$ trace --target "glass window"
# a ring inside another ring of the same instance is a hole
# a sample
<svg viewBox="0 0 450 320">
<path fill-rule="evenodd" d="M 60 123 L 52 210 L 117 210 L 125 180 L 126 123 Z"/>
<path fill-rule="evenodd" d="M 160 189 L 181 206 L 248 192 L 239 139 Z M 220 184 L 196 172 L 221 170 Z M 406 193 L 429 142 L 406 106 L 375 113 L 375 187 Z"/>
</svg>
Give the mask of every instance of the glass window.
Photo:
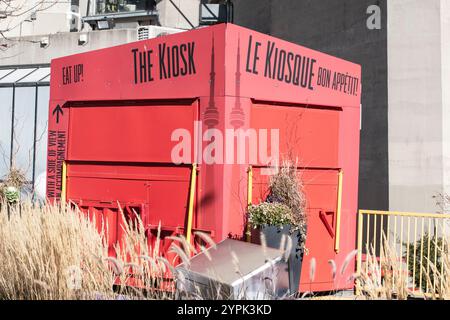
<svg viewBox="0 0 450 320">
<path fill-rule="evenodd" d="M 46 171 L 48 123 L 49 87 L 45 86 L 36 87 L 34 83 L 48 83 L 50 79 L 50 67 L 33 67 L 20 69 L 13 68 L 7 69 L 0 69 L 0 83 L 8 85 L 0 88 L 0 180 L 4 178 L 9 172 L 11 160 L 11 146 L 14 166 L 24 171 L 26 177 L 30 182 Z M 23 83 L 25 86 L 12 87 L 12 83 Z M 15 132 L 12 140 L 11 138 L 11 131 Z M 36 138 L 36 151 L 34 149 L 35 136 Z M 33 164 L 35 169 L 35 174 L 33 178 Z M 27 85 L 26 83 L 33 83 L 32 87 Z M 14 111 L 13 108 L 13 92 L 14 94 Z M 38 98 L 36 101 L 36 92 Z"/>
<path fill-rule="evenodd" d="M 50 68 L 44 67 L 46 68 L 40 68 L 33 72 L 29 75 L 24 78 L 17 83 L 36 82 L 37 82 L 44 78 L 46 78 L 50 73 Z"/>
<path fill-rule="evenodd" d="M 50 82 L 50 78 L 51 76 L 49 73 L 49 75 L 40 81 L 40 83 L 45 82 Z"/>
<path fill-rule="evenodd" d="M 13 71 L 15 69 L 0 69 L 0 79 L 4 77 Z"/>
<path fill-rule="evenodd" d="M 36 87 L 17 87 L 15 91 L 14 128 L 13 157 L 14 165 L 18 168 L 24 171 L 28 180 L 32 180 L 33 149 L 34 141 L 34 127 L 35 93 Z"/>
<path fill-rule="evenodd" d="M 96 13 L 99 14 L 111 13 L 126 12 L 142 11 L 153 10 L 157 2 L 153 0 L 97 0 L 96 3 L 97 8 L 96 9 Z"/>
<path fill-rule="evenodd" d="M 46 172 L 47 148 L 48 130 L 48 119 L 49 97 L 49 87 L 39 87 L 38 96 L 37 128 L 36 129 L 36 159 L 35 168 L 36 174 L 35 178 L 44 172 Z"/>
<path fill-rule="evenodd" d="M 13 90 L 12 86 L 7 88 L 0 88 L 0 119 L 1 123 L 0 130 L 0 179 L 3 179 L 8 172 L 9 171 L 10 161 L 11 135 L 12 104 L 12 96 Z"/>
<path fill-rule="evenodd" d="M 13 83 L 17 81 L 34 71 L 37 68 L 26 68 L 22 69 L 18 69 L 0 80 L 0 83 Z"/>
</svg>

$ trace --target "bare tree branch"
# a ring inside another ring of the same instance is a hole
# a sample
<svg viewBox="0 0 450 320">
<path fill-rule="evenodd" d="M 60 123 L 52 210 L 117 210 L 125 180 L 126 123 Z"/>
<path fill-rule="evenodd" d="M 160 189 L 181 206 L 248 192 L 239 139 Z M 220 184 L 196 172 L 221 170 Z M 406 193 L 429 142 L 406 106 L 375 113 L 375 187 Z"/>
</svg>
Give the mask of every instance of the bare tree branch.
<svg viewBox="0 0 450 320">
<path fill-rule="evenodd" d="M 19 1 L 17 0 L 0 0 L 0 40 L 2 39 L 8 41 L 26 41 L 34 43 L 38 41 L 24 40 L 19 37 L 18 39 L 10 37 L 6 34 L 11 31 L 22 25 L 26 21 L 32 21 L 28 18 L 33 14 L 47 10 L 59 3 L 68 3 L 68 0 L 38 0 L 30 6 L 26 6 L 31 2 L 28 0 Z M 0 44 L 0 51 L 4 51 L 11 47 L 6 42 Z M 11 26 L 12 23 L 17 23 L 13 26 Z M 17 18 L 23 17 L 23 19 L 19 19 Z"/>
</svg>

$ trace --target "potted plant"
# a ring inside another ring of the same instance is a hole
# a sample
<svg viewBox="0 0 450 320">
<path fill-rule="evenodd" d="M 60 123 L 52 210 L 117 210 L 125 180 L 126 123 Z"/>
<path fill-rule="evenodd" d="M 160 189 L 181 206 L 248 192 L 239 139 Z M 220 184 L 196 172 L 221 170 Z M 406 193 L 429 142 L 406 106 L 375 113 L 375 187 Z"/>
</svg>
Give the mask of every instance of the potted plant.
<svg viewBox="0 0 450 320">
<path fill-rule="evenodd" d="M 289 251 L 288 263 L 289 273 L 289 283 L 291 295 L 298 292 L 303 256 L 305 251 L 306 231 L 306 199 L 303 190 L 303 186 L 298 177 L 296 166 L 289 162 L 285 162 L 275 175 L 270 178 L 268 195 L 264 202 L 257 205 L 253 205 L 248 208 L 248 220 L 252 228 L 251 237 L 253 243 L 261 244 L 261 234 L 264 235 L 266 246 L 273 248 L 281 248 Z M 291 246 L 286 248 L 284 241 L 288 238 Z"/>
<path fill-rule="evenodd" d="M 6 201 L 6 203 L 11 205 L 14 204 L 18 203 L 20 199 L 20 193 L 18 189 L 16 187 L 12 186 L 8 186 L 3 189 L 3 195 Z"/>
<path fill-rule="evenodd" d="M 12 168 L 5 178 L 4 177 L 3 183 L 0 183 L 0 209 L 3 204 L 7 205 L 8 213 L 11 206 L 19 203 L 20 201 L 22 188 L 26 185 L 26 178 L 22 171 L 18 169 Z"/>
</svg>

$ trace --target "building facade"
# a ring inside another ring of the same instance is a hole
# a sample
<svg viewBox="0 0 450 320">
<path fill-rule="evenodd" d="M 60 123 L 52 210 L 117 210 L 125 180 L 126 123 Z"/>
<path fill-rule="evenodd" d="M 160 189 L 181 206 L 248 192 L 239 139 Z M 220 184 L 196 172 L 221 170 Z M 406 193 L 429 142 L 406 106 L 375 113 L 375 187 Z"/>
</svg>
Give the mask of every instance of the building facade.
<svg viewBox="0 0 450 320">
<path fill-rule="evenodd" d="M 29 182 L 28 191 L 35 191 L 41 195 L 45 195 L 45 190 L 35 190 L 40 186 L 45 189 L 45 177 L 47 138 L 47 129 L 50 71 L 50 61 L 54 58 L 122 44 L 139 40 L 188 30 L 198 26 L 199 16 L 199 0 L 174 0 L 170 1 L 132 0 L 80 0 L 49 2 L 39 0 L 18 0 L 12 2 L 11 8 L 0 8 L 0 13 L 4 13 L 5 18 L 0 20 L 0 27 L 3 37 L 0 42 L 0 115 L 2 122 L 0 129 L 0 182 L 13 166 L 22 170 Z"/>
<path fill-rule="evenodd" d="M 359 208 L 371 209 L 431 212 L 442 211 L 434 197 L 440 193 L 450 194 L 450 108 L 449 103 L 450 85 L 449 81 L 450 5 L 446 0 L 338 0 L 305 1 L 291 0 L 235 0 L 235 23 L 362 64 L 363 73 L 362 116 L 359 191 Z"/>
<path fill-rule="evenodd" d="M 389 210 L 435 212 L 441 210 L 434 197 L 439 194 L 450 194 L 450 6 L 447 0 L 314 0 L 234 0 L 234 23 L 333 55 L 362 65 L 362 91 L 361 148 L 359 175 L 359 208 Z M 199 9 L 201 0 L 80 0 L 60 1 L 47 9 L 40 0 L 27 1 L 17 0 L 27 4 L 22 9 L 26 14 L 14 18 L 0 19 L 0 27 L 7 39 L 1 40 L 0 64 L 4 69 L 19 66 L 47 66 L 52 58 L 139 40 L 139 28 L 154 27 L 146 36 L 155 36 L 199 27 Z M 6 131 L 1 134 L 2 144 L 9 145 L 4 137 L 11 137 Z M 26 11 L 27 7 L 40 9 Z M 10 104 L 2 104 L 3 109 Z"/>
</svg>

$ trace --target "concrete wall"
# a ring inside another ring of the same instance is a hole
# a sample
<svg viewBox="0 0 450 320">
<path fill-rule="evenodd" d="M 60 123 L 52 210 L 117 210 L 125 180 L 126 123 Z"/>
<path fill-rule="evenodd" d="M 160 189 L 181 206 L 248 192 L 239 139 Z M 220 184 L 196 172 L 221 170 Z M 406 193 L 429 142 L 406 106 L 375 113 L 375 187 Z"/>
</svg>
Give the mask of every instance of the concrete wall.
<svg viewBox="0 0 450 320">
<path fill-rule="evenodd" d="M 450 1 L 441 0 L 440 4 L 441 8 L 441 58 L 442 64 L 441 68 L 442 78 L 442 106 L 443 110 L 442 114 L 443 128 L 443 188 L 444 193 L 450 196 Z M 450 213 L 450 202 L 444 209 L 448 213 Z"/>
<path fill-rule="evenodd" d="M 79 31 L 81 27 L 81 17 L 86 16 L 88 0 L 82 0 L 76 1 L 70 0 L 59 0 L 54 3 L 49 1 L 37 0 L 13 0 L 13 5 L 16 7 L 15 14 L 24 13 L 16 17 L 9 16 L 7 19 L 0 19 L 0 29 L 5 37 L 13 38 L 11 37 L 30 36 L 52 34 L 71 31 L 71 27 L 72 19 L 74 22 Z M 191 29 L 189 22 L 198 27 L 200 0 L 159 0 L 157 3 L 157 8 L 159 15 L 159 20 L 156 24 L 167 27 L 185 29 Z M 91 0 L 90 15 L 95 14 L 95 0 Z M 90 30 L 88 24 L 84 24 L 84 31 Z M 174 4 L 183 12 L 182 16 L 173 4 Z M 34 20 L 30 19 L 31 15 L 36 12 Z M 0 12 L 3 10 L 0 2 Z M 77 6 L 71 4 L 77 2 Z M 120 20 L 116 20 L 119 26 Z M 187 17 L 187 21 L 183 16 Z"/>
<path fill-rule="evenodd" d="M 161 0 L 157 5 L 157 9 L 159 13 L 160 17 L 159 21 L 161 26 L 184 29 L 191 29 L 190 25 L 187 21 L 177 10 L 169 0 Z M 199 25 L 200 0 L 171 0 L 183 13 L 186 18 L 195 26 Z"/>
<path fill-rule="evenodd" d="M 121 27 L 120 20 L 115 24 L 120 27 L 112 30 L 93 31 L 86 23 L 82 32 L 70 32 L 70 25 L 71 11 L 70 1 L 63 1 L 56 6 L 52 6 L 48 9 L 36 13 L 36 20 L 22 22 L 22 33 L 17 27 L 4 34 L 8 39 L 0 39 L 0 44 L 6 46 L 0 53 L 0 65 L 32 64 L 49 63 L 53 58 L 112 46 L 130 42 L 137 41 L 136 28 L 130 28 L 130 24 Z M 156 23 L 165 27 L 181 29 L 192 29 L 187 21 L 177 10 L 169 0 L 162 0 L 157 3 L 157 9 L 159 13 L 159 19 Z M 180 9 L 186 17 L 194 26 L 198 26 L 200 0 L 172 0 Z M 13 25 L 29 18 L 30 13 L 16 18 L 10 18 L 0 21 L 0 31 L 9 24 Z M 79 0 L 79 15 L 84 16 L 86 12 L 87 0 Z M 78 45 L 79 33 L 86 33 L 89 41 L 84 45 Z M 44 48 L 39 45 L 42 38 L 49 38 L 49 46 Z M 33 0 L 27 3 L 28 7 L 42 0 Z"/>
<path fill-rule="evenodd" d="M 11 65 L 30 64 L 49 63 L 51 59 L 63 56 L 122 44 L 134 41 L 137 41 L 137 36 L 136 29 L 119 29 L 115 30 L 94 31 L 88 32 L 88 42 L 84 45 L 79 45 L 78 41 L 80 33 L 75 32 L 67 33 L 52 34 L 48 36 L 49 40 L 49 46 L 44 48 L 40 47 L 40 41 L 42 36 L 25 37 L 18 41 L 8 41 L 9 48 L 1 53 L 0 65 Z"/>
<path fill-rule="evenodd" d="M 268 0 L 234 0 L 235 6 L 235 23 L 244 26 L 296 43 L 309 47 L 361 64 L 363 73 L 362 118 L 359 193 L 359 207 L 369 209 L 389 209 L 388 185 L 389 181 L 388 150 L 387 97 L 387 55 L 386 0 Z M 366 25 L 369 16 L 366 12 L 368 7 L 375 4 L 381 8 L 381 29 L 369 30 Z"/>
<path fill-rule="evenodd" d="M 450 98 L 449 93 L 450 77 L 449 4 L 444 0 L 399 0 L 388 2 L 388 51 L 389 71 L 388 75 L 389 87 L 389 192 L 391 210 L 435 212 L 439 209 L 433 196 L 444 191 L 444 185 L 449 185 L 450 132 L 449 123 Z"/>
<path fill-rule="evenodd" d="M 70 0 L 47 1 L 39 0 L 14 0 L 10 3 L 13 9 L 5 9 L 14 11 L 14 17 L 10 16 L 6 19 L 0 19 L 0 29 L 5 37 L 15 37 L 24 36 L 45 34 L 62 32 L 66 32 L 70 31 L 70 9 L 71 7 Z M 36 11 L 36 19 L 31 21 L 30 16 Z"/>
</svg>

